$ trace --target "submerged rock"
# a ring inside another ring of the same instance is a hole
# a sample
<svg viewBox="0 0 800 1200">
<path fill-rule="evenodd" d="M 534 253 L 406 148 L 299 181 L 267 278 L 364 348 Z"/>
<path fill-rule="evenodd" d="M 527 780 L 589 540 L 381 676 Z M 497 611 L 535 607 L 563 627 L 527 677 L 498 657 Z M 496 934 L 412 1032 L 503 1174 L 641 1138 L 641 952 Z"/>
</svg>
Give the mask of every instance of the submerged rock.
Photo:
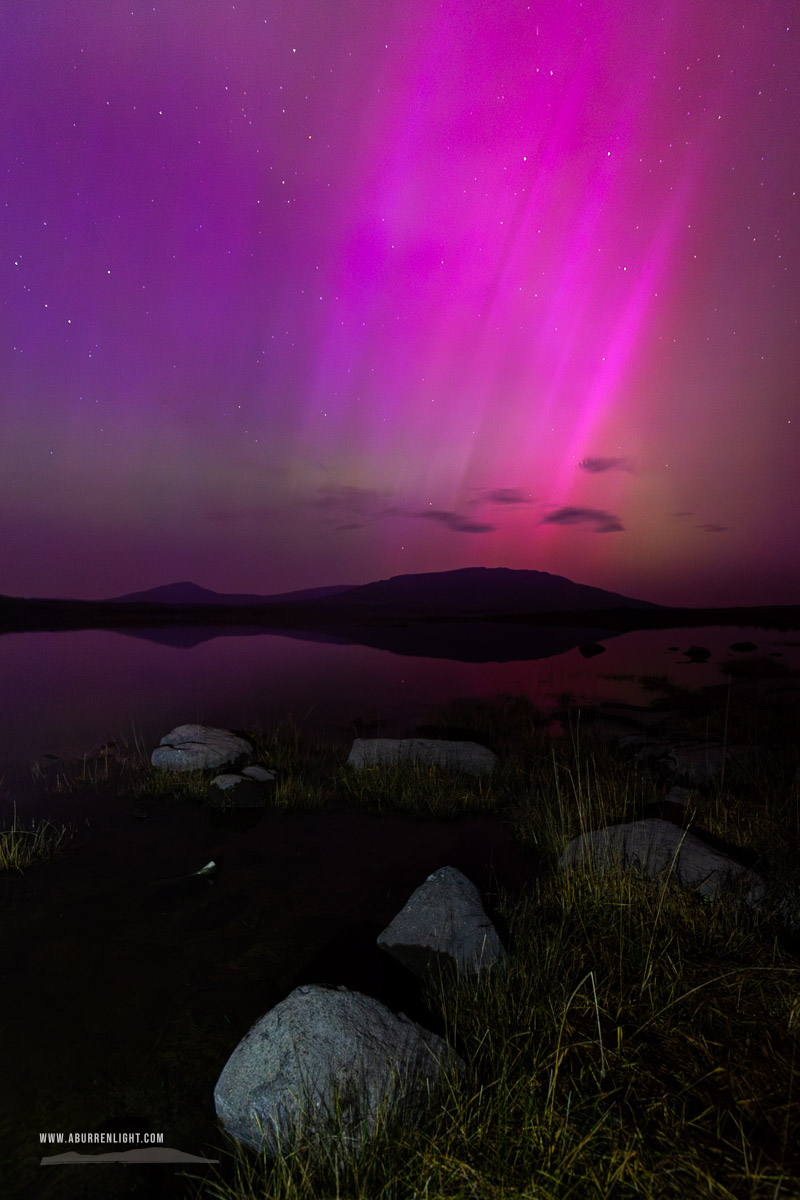
<svg viewBox="0 0 800 1200">
<path fill-rule="evenodd" d="M 584 658 L 588 658 L 596 656 L 604 652 L 606 648 L 602 645 L 598 643 L 592 643 L 579 646 L 579 652 Z"/>
</svg>

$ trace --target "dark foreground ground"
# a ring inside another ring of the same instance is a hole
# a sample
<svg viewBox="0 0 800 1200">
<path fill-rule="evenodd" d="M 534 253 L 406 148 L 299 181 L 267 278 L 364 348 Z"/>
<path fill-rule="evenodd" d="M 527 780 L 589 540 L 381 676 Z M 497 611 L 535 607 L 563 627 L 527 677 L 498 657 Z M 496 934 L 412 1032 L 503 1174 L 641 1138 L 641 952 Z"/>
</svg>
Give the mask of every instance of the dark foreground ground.
<svg viewBox="0 0 800 1200">
<path fill-rule="evenodd" d="M 303 774 L 300 741 L 286 760 L 287 789 L 295 776 L 292 805 L 316 794 L 321 809 L 220 813 L 180 786 L 168 789 L 119 764 L 66 784 L 66 775 L 1 788 L 2 828 L 8 828 L 14 802 L 31 818 L 48 815 L 72 824 L 76 833 L 57 857 L 25 872 L 0 874 L 3 1056 L 9 1087 L 0 1090 L 2 1196 L 185 1197 L 194 1188 L 177 1169 L 163 1166 L 41 1166 L 40 1133 L 133 1130 L 164 1133 L 164 1144 L 185 1153 L 213 1157 L 225 1147 L 213 1111 L 213 1086 L 228 1056 L 252 1023 L 302 983 L 343 984 L 372 995 L 443 1034 L 441 1016 L 427 1009 L 416 985 L 375 947 L 375 939 L 428 874 L 444 864 L 458 867 L 479 887 L 504 942 L 514 949 L 513 933 L 502 915 L 501 893 L 522 898 L 552 867 L 543 817 L 528 817 L 498 789 L 495 812 L 481 811 L 481 797 L 471 792 L 470 812 L 444 817 L 362 807 L 370 798 L 327 787 L 348 752 L 346 737 L 327 747 L 317 774 Z M 757 679 L 740 685 L 741 702 L 723 685 L 702 696 L 666 696 L 656 703 L 678 709 L 677 728 L 727 736 L 733 741 L 749 730 L 764 746 L 751 751 L 741 775 L 729 776 L 752 807 L 764 803 L 768 788 L 789 805 L 776 827 L 800 850 L 800 831 L 792 823 L 790 774 L 797 761 L 798 707 L 767 708 Z M 579 819 L 572 805 L 581 795 L 579 763 L 594 764 L 592 725 L 600 726 L 602 713 L 563 711 L 558 763 L 549 761 L 549 739 L 529 716 L 530 748 L 517 758 L 511 788 L 521 805 L 524 778 L 563 779 L 556 796 L 567 829 Z M 629 768 L 606 765 L 604 778 L 619 820 L 628 810 L 656 812 L 669 781 L 644 767 Z M 509 701 L 489 717 L 484 738 L 466 705 L 441 733 L 456 739 L 472 735 L 504 756 L 504 738 L 525 707 Z M 731 838 L 727 794 L 717 786 L 708 793 L 708 818 L 716 795 L 719 833 Z M 218 868 L 212 877 L 193 874 L 212 860 Z M 779 763 L 777 782 L 766 774 L 767 759 Z M 405 731 L 433 737 L 435 728 Z"/>
</svg>

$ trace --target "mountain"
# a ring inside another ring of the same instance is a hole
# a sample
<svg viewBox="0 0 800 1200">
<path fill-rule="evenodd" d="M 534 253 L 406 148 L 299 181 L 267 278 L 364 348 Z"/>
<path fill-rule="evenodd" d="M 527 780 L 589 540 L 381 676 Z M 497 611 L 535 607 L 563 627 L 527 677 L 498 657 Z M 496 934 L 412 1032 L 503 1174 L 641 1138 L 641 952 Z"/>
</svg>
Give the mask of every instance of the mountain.
<svg viewBox="0 0 800 1200">
<path fill-rule="evenodd" d="M 567 578 L 541 571 L 478 567 L 439 572 L 401 575 L 359 586 L 336 586 L 269 595 L 218 593 L 189 582 L 175 583 L 115 598 L 111 603 L 140 603 L 188 606 L 301 608 L 305 613 L 368 615 L 446 616 L 499 615 L 514 613 L 598 611 L 611 608 L 652 609 L 660 606 L 595 587 L 575 583 Z"/>
<path fill-rule="evenodd" d="M 159 586 L 145 591 L 132 593 L 113 598 L 106 603 L 152 603 L 176 605 L 256 606 L 273 603 L 304 603 L 350 590 L 349 585 L 343 585 L 308 589 L 272 595 L 219 593 L 187 581 Z"/>
<path fill-rule="evenodd" d="M 591 586 L 579 584 L 561 576 L 539 571 L 502 568 L 466 568 L 452 571 L 402 575 L 352 588 L 340 594 L 321 598 L 313 604 L 314 611 L 325 612 L 370 610 L 415 616 L 442 614 L 457 616 L 544 612 L 594 612 L 612 608 L 657 609 L 661 606 Z"/>
</svg>

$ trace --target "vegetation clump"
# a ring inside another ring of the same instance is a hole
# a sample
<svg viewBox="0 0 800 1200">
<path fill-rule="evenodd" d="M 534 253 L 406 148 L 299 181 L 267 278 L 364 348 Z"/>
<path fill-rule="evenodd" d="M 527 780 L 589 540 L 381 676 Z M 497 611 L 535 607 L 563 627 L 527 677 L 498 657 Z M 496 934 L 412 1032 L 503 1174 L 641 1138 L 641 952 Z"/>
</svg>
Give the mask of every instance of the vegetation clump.
<svg viewBox="0 0 800 1200">
<path fill-rule="evenodd" d="M 49 819 L 32 822 L 26 827 L 18 821 L 15 805 L 11 828 L 0 831 L 0 870 L 21 872 L 34 865 L 48 860 L 55 856 L 74 834 L 74 828 L 65 824 L 59 824 Z"/>
</svg>

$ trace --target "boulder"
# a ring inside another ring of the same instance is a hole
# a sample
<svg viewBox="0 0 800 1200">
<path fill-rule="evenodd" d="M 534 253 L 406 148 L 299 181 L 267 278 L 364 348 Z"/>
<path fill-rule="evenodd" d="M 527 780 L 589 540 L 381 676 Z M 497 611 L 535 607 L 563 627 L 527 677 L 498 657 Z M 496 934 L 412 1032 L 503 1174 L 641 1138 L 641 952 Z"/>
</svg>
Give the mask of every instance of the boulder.
<svg viewBox="0 0 800 1200">
<path fill-rule="evenodd" d="M 420 978 L 426 980 L 429 971 L 438 959 L 455 961 L 462 974 L 475 974 L 482 968 L 490 968 L 497 964 L 504 967 L 506 955 L 497 933 L 483 908 L 478 890 L 467 877 L 455 868 L 447 866 L 434 872 L 414 892 L 404 907 L 378 937 L 377 944 Z"/>
<path fill-rule="evenodd" d="M 666 869 L 674 870 L 675 877 L 682 886 L 694 889 L 708 899 L 714 898 L 722 886 L 741 885 L 743 897 L 751 904 L 759 903 L 766 896 L 766 883 L 760 875 L 702 841 L 672 822 L 657 818 L 648 819 L 610 826 L 580 834 L 568 843 L 559 861 L 562 869 L 567 869 L 578 863 L 588 861 L 601 873 L 614 864 L 638 868 L 648 878 L 655 879 Z"/>
<path fill-rule="evenodd" d="M 387 766 L 412 762 L 454 769 L 475 775 L 490 773 L 497 763 L 497 757 L 488 749 L 472 741 L 449 741 L 441 739 L 413 738 L 407 739 L 370 738 L 354 740 L 347 762 L 351 766 L 358 768 L 369 766 Z"/>
<path fill-rule="evenodd" d="M 443 1069 L 454 1067 L 463 1073 L 464 1063 L 444 1040 L 401 1014 L 395 1015 L 376 999 L 345 989 L 310 985 L 300 987 L 256 1022 L 231 1055 L 218 1080 L 214 1094 L 216 1112 L 227 1132 L 240 1142 L 275 1157 L 287 1150 L 292 1136 L 303 1129 L 318 1149 L 341 1134 L 345 1147 L 357 1154 L 376 1129 L 379 1109 L 396 1111 L 412 1118 L 427 1104 L 430 1089 Z"/>
<path fill-rule="evenodd" d="M 162 769 L 184 771 L 218 767 L 235 763 L 245 756 L 253 753 L 253 748 L 249 742 L 229 731 L 195 724 L 187 724 L 176 728 L 163 737 L 151 757 L 152 764 Z"/>
</svg>

